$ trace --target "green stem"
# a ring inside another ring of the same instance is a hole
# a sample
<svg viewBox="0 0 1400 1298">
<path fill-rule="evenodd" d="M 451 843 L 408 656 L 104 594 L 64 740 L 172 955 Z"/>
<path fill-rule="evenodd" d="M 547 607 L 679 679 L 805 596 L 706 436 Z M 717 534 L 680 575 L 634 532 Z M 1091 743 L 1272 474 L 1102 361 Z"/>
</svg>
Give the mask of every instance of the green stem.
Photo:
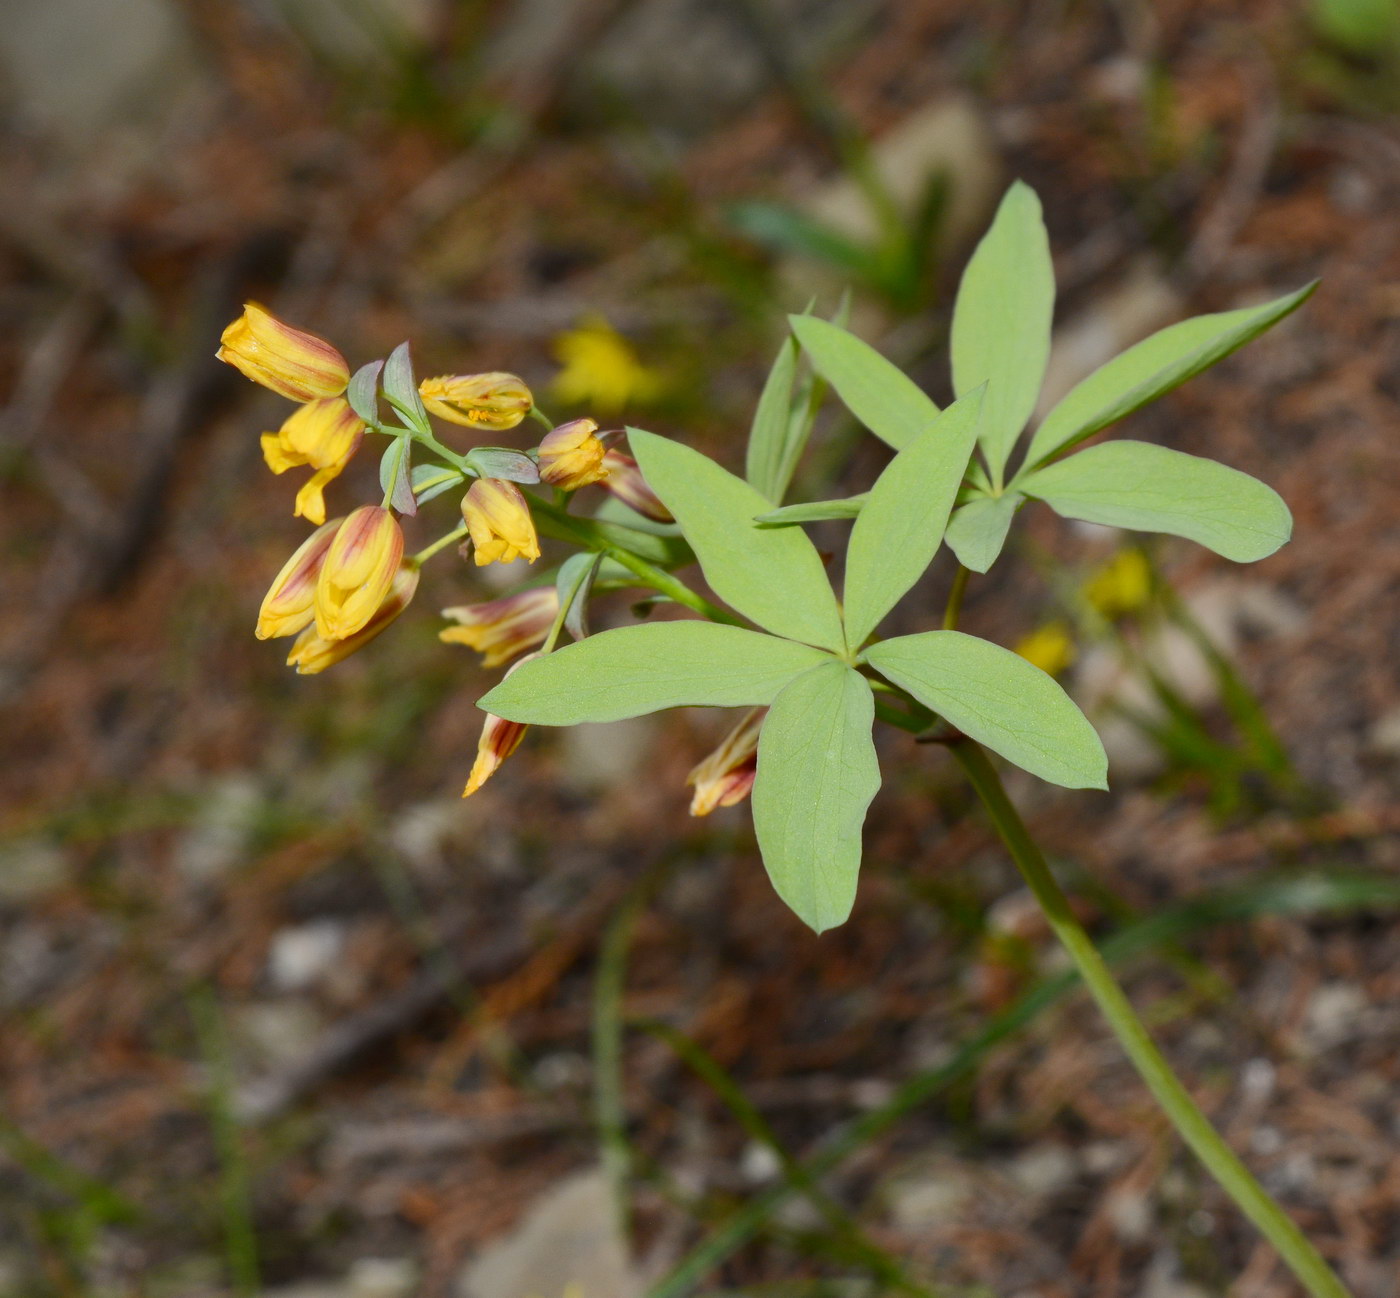
<svg viewBox="0 0 1400 1298">
<path fill-rule="evenodd" d="M 420 566 L 428 559 L 446 547 L 464 538 L 469 531 L 465 523 L 441 537 L 411 557 L 410 562 L 416 566 Z"/>
<path fill-rule="evenodd" d="M 952 630 L 956 628 L 960 615 L 964 596 L 971 570 L 960 563 L 954 578 L 945 609 L 943 621 L 943 629 Z"/>
<path fill-rule="evenodd" d="M 1164 1059 L 1085 930 L 1079 923 L 1044 858 L 1008 796 L 984 749 L 965 737 L 950 745 L 1050 924 L 1133 1065 L 1184 1140 L 1315 1298 L 1351 1298 L 1348 1291 L 1294 1222 L 1283 1212 L 1218 1134 Z"/>
<path fill-rule="evenodd" d="M 548 431 L 552 431 L 555 426 L 554 422 L 536 405 L 532 405 L 528 413 L 530 417 L 543 426 Z"/>
</svg>

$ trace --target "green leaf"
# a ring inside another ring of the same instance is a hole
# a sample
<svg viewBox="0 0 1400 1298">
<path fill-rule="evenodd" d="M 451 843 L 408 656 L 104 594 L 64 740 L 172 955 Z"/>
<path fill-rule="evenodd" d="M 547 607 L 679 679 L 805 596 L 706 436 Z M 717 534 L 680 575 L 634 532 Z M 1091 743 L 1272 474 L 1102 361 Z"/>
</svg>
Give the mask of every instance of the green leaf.
<svg viewBox="0 0 1400 1298">
<path fill-rule="evenodd" d="M 384 365 L 383 360 L 376 360 L 361 366 L 350 379 L 346 393 L 347 402 L 358 416 L 367 424 L 372 426 L 378 423 L 377 393 L 379 377 Z"/>
<path fill-rule="evenodd" d="M 790 316 L 791 326 L 817 372 L 828 381 L 854 416 L 872 432 L 896 450 L 902 449 L 938 415 L 939 407 L 908 377 L 877 351 L 844 329 L 809 315 Z"/>
<path fill-rule="evenodd" d="M 591 519 L 536 507 L 532 512 L 540 535 L 593 550 L 602 550 L 609 544 L 618 546 L 649 562 L 669 568 L 682 566 L 693 559 L 690 549 L 681 536 L 658 534 L 649 528 L 645 530 L 617 523 L 601 517 Z M 526 497 L 535 500 L 539 505 L 538 497 Z"/>
<path fill-rule="evenodd" d="M 858 672 L 831 660 L 791 681 L 775 698 L 761 730 L 752 805 L 756 833 L 765 867 L 779 896 L 807 925 L 819 933 L 845 921 L 853 905 L 861 855 L 861 832 L 866 812 L 881 782 L 871 731 L 875 709 L 870 685 Z"/>
<path fill-rule="evenodd" d="M 1044 501 L 1064 517 L 1143 531 L 1167 533 L 1191 539 L 1235 562 L 1252 562 L 1272 554 L 1291 537 L 1291 512 L 1278 494 L 1257 479 L 1212 460 L 1137 441 L 1122 440 L 1095 446 L 1032 473 L 1017 484 L 1024 493 Z"/>
<path fill-rule="evenodd" d="M 498 478 L 519 483 L 534 484 L 540 481 L 538 464 L 527 455 L 512 448 L 477 446 L 467 452 L 466 459 L 469 465 L 482 477 Z"/>
<path fill-rule="evenodd" d="M 987 382 L 989 389 L 983 413 L 981 441 L 995 480 L 1000 483 L 1007 458 L 1034 409 L 1048 360 L 1055 293 L 1053 267 L 1039 199 L 1030 187 L 1017 180 L 1005 194 L 992 225 L 976 249 L 962 277 L 955 304 L 951 333 L 952 374 L 955 392 L 960 396 Z"/>
<path fill-rule="evenodd" d="M 788 440 L 794 425 L 791 416 L 792 392 L 797 363 L 797 343 L 790 337 L 785 337 L 763 388 L 751 426 L 746 455 L 746 477 L 750 484 L 771 503 L 779 504 L 787 488 L 795 462 L 788 464 Z"/>
<path fill-rule="evenodd" d="M 878 258 L 869 250 L 838 231 L 812 219 L 796 209 L 779 204 L 754 200 L 734 204 L 726 211 L 731 224 L 742 233 L 756 241 L 780 252 L 794 253 L 832 266 L 844 273 L 866 281 L 875 278 L 879 270 Z"/>
<path fill-rule="evenodd" d="M 938 548 L 978 434 L 980 412 L 985 402 L 985 390 L 979 388 L 948 407 L 890 462 L 875 483 L 853 527 L 848 545 L 844 596 L 848 647 L 857 648 L 927 568 Z"/>
<path fill-rule="evenodd" d="M 1170 391 L 1260 335 L 1300 306 L 1315 291 L 1317 280 L 1299 290 L 1259 306 L 1192 318 L 1160 330 L 1104 364 L 1069 391 L 1045 417 L 1032 439 L 1025 462 L 1031 467 L 1084 439 Z"/>
<path fill-rule="evenodd" d="M 980 573 L 988 571 L 1002 550 L 1013 518 L 1023 498 L 1019 493 L 1009 492 L 1000 496 L 977 496 L 957 508 L 949 520 L 944 539 L 962 564 L 971 570 Z"/>
<path fill-rule="evenodd" d="M 590 634 L 587 616 L 587 604 L 603 560 L 602 554 L 584 551 L 571 556 L 561 565 L 556 578 L 556 589 L 561 608 L 565 609 L 564 626 L 575 641 L 583 640 Z"/>
<path fill-rule="evenodd" d="M 415 498 L 420 505 L 435 498 L 465 481 L 465 475 L 457 469 L 445 467 L 438 464 L 421 464 L 412 467 L 410 478 L 412 488 Z"/>
<path fill-rule="evenodd" d="M 789 505 L 755 516 L 755 522 L 765 526 L 782 526 L 837 519 L 850 519 L 858 516 L 870 493 L 861 493 L 851 497 Z"/>
<path fill-rule="evenodd" d="M 981 639 L 955 631 L 936 631 L 888 640 L 871 646 L 864 657 L 881 673 L 967 735 L 1038 777 L 1069 788 L 1106 788 L 1106 757 L 1097 733 L 1073 701 L 1050 676 L 1011 651 Z"/>
<path fill-rule="evenodd" d="M 750 486 L 696 450 L 643 431 L 628 428 L 629 441 L 646 481 L 671 511 L 695 553 L 709 585 L 721 600 L 773 633 L 837 651 L 845 646 L 840 614 L 820 557 L 808 538 L 798 529 L 764 529 L 752 520 L 771 503 Z"/>
<path fill-rule="evenodd" d="M 411 445 L 409 436 L 404 433 L 391 441 L 382 455 L 379 467 L 379 478 L 381 489 L 387 498 L 387 503 L 402 514 L 412 516 L 417 513 L 417 505 L 411 483 Z"/>
<path fill-rule="evenodd" d="M 418 391 L 411 359 L 410 345 L 406 341 L 394 349 L 384 363 L 382 374 L 382 390 L 387 400 L 416 429 L 428 431 L 430 427 L 427 413 Z"/>
<path fill-rule="evenodd" d="M 817 649 L 740 628 L 700 621 L 674 621 L 636 625 L 600 632 L 541 657 L 523 662 L 478 702 L 483 710 L 516 722 L 559 726 L 623 719 L 677 706 L 754 706 L 768 704 L 793 677 L 831 659 Z"/>
</svg>

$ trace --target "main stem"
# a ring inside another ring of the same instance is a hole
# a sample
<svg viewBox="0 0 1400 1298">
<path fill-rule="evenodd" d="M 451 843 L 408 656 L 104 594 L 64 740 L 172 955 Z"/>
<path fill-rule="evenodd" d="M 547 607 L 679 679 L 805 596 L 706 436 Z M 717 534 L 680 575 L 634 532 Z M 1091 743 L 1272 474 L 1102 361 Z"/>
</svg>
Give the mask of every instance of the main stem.
<svg viewBox="0 0 1400 1298">
<path fill-rule="evenodd" d="M 950 745 L 1054 931 L 1135 1068 L 1182 1137 L 1315 1298 L 1352 1298 L 1348 1291 L 1315 1248 L 1220 1137 L 1164 1059 L 1082 926 L 1007 794 L 984 749 L 964 736 Z"/>
</svg>

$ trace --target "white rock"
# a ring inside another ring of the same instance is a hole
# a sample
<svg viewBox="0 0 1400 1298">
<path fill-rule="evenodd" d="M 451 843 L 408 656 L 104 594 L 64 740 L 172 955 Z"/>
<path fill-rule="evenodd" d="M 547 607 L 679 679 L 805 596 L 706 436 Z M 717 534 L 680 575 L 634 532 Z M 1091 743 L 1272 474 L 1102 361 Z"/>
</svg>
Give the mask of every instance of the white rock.
<svg viewBox="0 0 1400 1298">
<path fill-rule="evenodd" d="M 1367 738 L 1368 745 L 1373 752 L 1385 757 L 1400 757 L 1400 708 L 1396 708 L 1382 714 L 1370 727 Z"/>
<path fill-rule="evenodd" d="M 417 1291 L 418 1279 L 418 1268 L 412 1260 L 403 1258 L 365 1258 L 353 1263 L 347 1275 L 348 1298 L 412 1298 Z"/>
<path fill-rule="evenodd" d="M 570 1176 L 538 1199 L 510 1235 L 486 1249 L 462 1271 L 457 1284 L 458 1298 L 563 1298 L 567 1291 L 569 1298 L 639 1298 L 644 1286 L 630 1262 L 619 1227 L 612 1191 L 603 1172 L 594 1170 Z"/>
<path fill-rule="evenodd" d="M 1352 983 L 1332 982 L 1318 987 L 1311 996 L 1304 1013 L 1302 1034 L 1304 1047 L 1311 1053 L 1323 1053 L 1356 1034 L 1358 1020 L 1368 1008 L 1368 1000 L 1362 988 Z"/>
<path fill-rule="evenodd" d="M 1049 1198 L 1074 1180 L 1078 1172 L 1078 1162 L 1071 1152 L 1056 1144 L 1047 1144 L 1029 1149 L 1018 1155 L 1007 1164 L 1005 1171 L 1010 1180 L 1025 1194 L 1038 1199 Z"/>
<path fill-rule="evenodd" d="M 177 867 L 186 878 L 196 882 L 217 880 L 244 861 L 262 815 L 264 796 L 260 781 L 248 772 L 236 772 L 216 779 L 203 795 L 197 819 L 176 843 L 173 854 Z"/>
<path fill-rule="evenodd" d="M 324 919 L 280 930 L 272 939 L 268 962 L 269 977 L 276 988 L 282 991 L 302 991 L 317 984 L 339 959 L 344 949 L 346 937 L 344 925 L 336 920 Z"/>
</svg>

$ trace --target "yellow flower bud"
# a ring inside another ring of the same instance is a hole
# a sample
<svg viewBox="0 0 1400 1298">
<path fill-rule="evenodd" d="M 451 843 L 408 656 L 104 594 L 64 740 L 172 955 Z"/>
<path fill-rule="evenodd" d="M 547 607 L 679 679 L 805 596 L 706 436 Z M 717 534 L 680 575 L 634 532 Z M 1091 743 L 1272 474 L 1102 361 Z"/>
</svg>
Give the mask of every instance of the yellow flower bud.
<svg viewBox="0 0 1400 1298">
<path fill-rule="evenodd" d="M 316 674 L 351 655 L 377 636 L 405 609 L 412 599 L 419 581 L 419 566 L 412 563 L 403 563 L 394 575 L 388 593 L 365 625 L 350 636 L 340 639 L 326 639 L 319 634 L 315 625 L 308 625 L 294 642 L 286 664 L 294 667 L 299 674 Z"/>
<path fill-rule="evenodd" d="M 628 405 L 652 401 L 665 390 L 665 383 L 661 375 L 643 364 L 629 342 L 600 316 L 592 316 L 556 338 L 553 351 L 563 367 L 551 385 L 554 396 L 566 404 L 586 406 L 606 414 L 616 413 Z"/>
<path fill-rule="evenodd" d="M 1087 602 L 1104 617 L 1110 619 L 1139 611 L 1150 602 L 1152 591 L 1152 571 L 1148 559 L 1140 549 L 1128 548 L 1121 551 L 1094 573 L 1084 584 L 1082 593 Z"/>
<path fill-rule="evenodd" d="M 488 372 L 474 375 L 450 375 L 423 379 L 419 386 L 419 392 L 425 406 L 432 414 L 455 424 L 495 431 L 504 431 L 515 427 L 527 416 L 533 404 L 533 396 L 523 380 L 513 374 L 502 372 Z"/>
<path fill-rule="evenodd" d="M 538 461 L 541 481 L 566 491 L 573 491 L 606 478 L 609 470 L 604 466 L 605 446 L 595 435 L 598 425 L 593 419 L 581 418 L 559 425 L 544 437 L 538 450 Z"/>
<path fill-rule="evenodd" d="M 480 566 L 494 562 L 510 562 L 522 556 L 532 563 L 540 557 L 538 539 L 527 501 L 517 485 L 504 479 L 479 478 L 463 497 L 461 508 L 473 544 L 475 563 Z"/>
<path fill-rule="evenodd" d="M 324 640 L 345 640 L 366 626 L 383 602 L 398 571 L 405 543 L 399 524 L 390 511 L 378 506 L 362 506 L 350 514 L 338 528 L 319 574 L 315 597 L 316 632 Z"/>
<path fill-rule="evenodd" d="M 346 388 L 350 377 L 346 360 L 333 345 L 316 335 L 289 326 L 255 302 L 245 304 L 243 314 L 223 331 L 217 357 L 240 370 L 246 377 L 290 399 L 301 402 L 340 395 Z"/>
<path fill-rule="evenodd" d="M 315 591 L 320 570 L 342 520 L 336 519 L 321 526 L 304 541 L 287 561 L 271 585 L 260 607 L 256 635 L 260 640 L 295 634 L 311 624 L 314 618 Z"/>
<path fill-rule="evenodd" d="M 261 444 L 266 464 L 276 475 L 299 465 L 310 465 L 317 471 L 297 493 L 295 514 L 318 524 L 325 521 L 324 487 L 339 474 L 359 447 L 365 425 L 342 397 L 315 399 L 300 406 L 284 423 L 277 433 L 262 433 Z"/>
<path fill-rule="evenodd" d="M 637 512 L 657 522 L 669 523 L 674 521 L 674 517 L 645 481 L 635 459 L 615 449 L 609 449 L 601 462 L 608 476 L 600 482 L 603 488 Z"/>
<path fill-rule="evenodd" d="M 508 721 L 493 714 L 486 713 L 475 760 L 462 796 L 469 797 L 481 788 L 500 766 L 518 747 L 529 727 L 525 724 Z M 507 677 L 514 668 L 540 655 L 531 654 L 520 660 L 506 673 Z"/>
<path fill-rule="evenodd" d="M 558 614 L 559 596 L 553 584 L 521 591 L 494 601 L 443 609 L 443 616 L 460 623 L 439 632 L 440 641 L 465 645 L 484 654 L 482 666 L 488 668 L 498 666 L 544 641 Z"/>
<path fill-rule="evenodd" d="M 718 807 L 734 805 L 749 796 L 756 775 L 757 749 L 761 727 L 767 708 L 759 707 L 747 713 L 714 751 L 695 767 L 687 778 L 687 783 L 695 788 L 689 814 L 698 817 L 708 815 Z"/>
<path fill-rule="evenodd" d="M 1020 639 L 1014 647 L 1014 652 L 1052 676 L 1057 676 L 1073 663 L 1078 654 L 1068 628 L 1063 622 L 1055 621 L 1043 625 Z"/>
</svg>

